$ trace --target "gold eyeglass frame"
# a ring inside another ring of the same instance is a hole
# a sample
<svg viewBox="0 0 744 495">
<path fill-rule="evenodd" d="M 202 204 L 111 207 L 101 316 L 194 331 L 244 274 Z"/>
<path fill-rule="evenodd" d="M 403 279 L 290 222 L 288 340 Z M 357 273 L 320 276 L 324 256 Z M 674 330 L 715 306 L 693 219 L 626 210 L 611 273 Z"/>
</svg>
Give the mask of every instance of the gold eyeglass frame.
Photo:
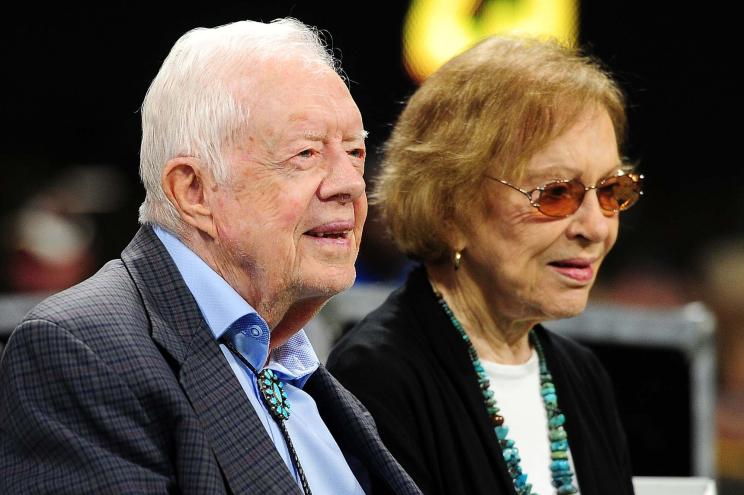
<svg viewBox="0 0 744 495">
<path fill-rule="evenodd" d="M 621 177 L 626 176 L 631 178 L 634 184 L 638 184 L 639 192 L 638 197 L 620 208 L 610 210 L 603 208 L 600 202 L 600 208 L 604 211 L 615 213 L 626 210 L 633 206 L 644 193 L 642 188 L 644 175 L 633 172 L 627 172 L 620 170 L 617 174 L 606 178 L 591 186 L 587 186 L 577 179 L 557 179 L 549 182 L 530 190 L 525 190 L 503 179 L 487 175 L 486 177 L 505 185 L 521 193 L 527 198 L 531 205 L 540 211 L 544 215 L 555 218 L 563 218 L 571 215 L 579 209 L 588 191 L 597 189 L 603 186 L 607 181 Z M 581 198 L 577 203 L 577 208 L 568 214 L 557 216 L 548 214 L 541 210 L 539 201 L 541 193 L 545 191 L 547 187 L 556 184 L 567 184 L 570 183 L 576 183 L 583 187 L 584 192 Z M 535 198 L 535 193 L 539 194 Z"/>
</svg>

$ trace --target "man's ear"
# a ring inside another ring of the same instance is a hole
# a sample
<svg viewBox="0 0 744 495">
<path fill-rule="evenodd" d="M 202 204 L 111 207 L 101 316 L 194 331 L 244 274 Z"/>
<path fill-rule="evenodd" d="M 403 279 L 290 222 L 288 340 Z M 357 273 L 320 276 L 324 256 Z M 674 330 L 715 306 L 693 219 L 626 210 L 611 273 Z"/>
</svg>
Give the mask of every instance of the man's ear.
<svg viewBox="0 0 744 495">
<path fill-rule="evenodd" d="M 162 174 L 162 187 L 164 192 L 181 217 L 182 221 L 214 239 L 217 235 L 212 213 L 212 206 L 210 202 L 211 194 L 212 178 L 208 171 L 201 166 L 198 159 L 191 157 L 176 157 L 167 162 Z"/>
</svg>

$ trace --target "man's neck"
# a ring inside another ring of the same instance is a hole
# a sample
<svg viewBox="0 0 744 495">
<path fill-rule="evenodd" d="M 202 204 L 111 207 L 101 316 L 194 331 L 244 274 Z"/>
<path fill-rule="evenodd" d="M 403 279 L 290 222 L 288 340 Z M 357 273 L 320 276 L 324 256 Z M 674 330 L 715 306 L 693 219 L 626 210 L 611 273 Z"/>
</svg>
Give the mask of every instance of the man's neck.
<svg viewBox="0 0 744 495">
<path fill-rule="evenodd" d="M 285 290 L 279 290 L 273 286 L 259 267 L 251 267 L 249 262 L 238 268 L 231 256 L 227 253 L 210 238 L 198 233 L 193 233 L 181 237 L 181 241 L 227 282 L 266 322 L 271 332 L 270 351 L 282 345 L 301 329 L 320 311 L 327 299 L 321 298 L 302 299 L 298 301 Z M 248 277 L 241 269 L 249 272 Z"/>
<path fill-rule="evenodd" d="M 308 300 L 300 301 L 291 306 L 284 314 L 282 319 L 273 327 L 271 332 L 270 351 L 286 343 L 292 336 L 306 325 L 322 308 L 327 300 L 313 299 Z"/>
</svg>

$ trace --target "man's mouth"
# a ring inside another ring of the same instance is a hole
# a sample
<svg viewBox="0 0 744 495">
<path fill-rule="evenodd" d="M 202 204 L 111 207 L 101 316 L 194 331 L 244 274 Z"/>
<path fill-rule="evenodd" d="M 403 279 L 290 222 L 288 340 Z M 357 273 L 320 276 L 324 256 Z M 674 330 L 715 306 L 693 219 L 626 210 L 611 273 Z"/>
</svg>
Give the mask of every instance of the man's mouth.
<svg viewBox="0 0 744 495">
<path fill-rule="evenodd" d="M 349 238 L 354 228 L 354 223 L 351 221 L 335 221 L 317 226 L 305 232 L 306 235 L 320 239 L 339 240 L 344 240 Z"/>
<path fill-rule="evenodd" d="M 333 239 L 346 238 L 350 233 L 350 231 L 325 232 L 320 232 L 308 231 L 306 235 L 319 238 L 335 238 Z"/>
</svg>

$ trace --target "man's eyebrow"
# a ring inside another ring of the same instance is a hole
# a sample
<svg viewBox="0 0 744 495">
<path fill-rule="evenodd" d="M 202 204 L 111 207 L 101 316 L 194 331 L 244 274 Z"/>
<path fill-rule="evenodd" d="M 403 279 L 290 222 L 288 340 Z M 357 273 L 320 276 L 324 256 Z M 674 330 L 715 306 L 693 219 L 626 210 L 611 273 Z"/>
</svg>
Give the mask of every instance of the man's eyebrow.
<svg viewBox="0 0 744 495">
<path fill-rule="evenodd" d="M 365 130 L 362 130 L 357 133 L 352 134 L 351 136 L 345 137 L 344 136 L 343 141 L 349 141 L 364 140 L 368 137 L 369 133 L 369 132 Z"/>
<path fill-rule="evenodd" d="M 315 131 L 305 131 L 303 135 L 305 139 L 312 141 L 325 141 L 327 137 L 327 135 L 328 134 Z"/>
<path fill-rule="evenodd" d="M 324 141 L 327 139 L 327 135 L 328 134 L 314 131 L 306 131 L 303 135 L 305 139 L 312 141 Z M 349 141 L 364 140 L 369 136 L 369 132 L 365 130 L 362 130 L 357 133 L 352 134 L 343 138 L 343 141 L 347 142 Z"/>
</svg>

